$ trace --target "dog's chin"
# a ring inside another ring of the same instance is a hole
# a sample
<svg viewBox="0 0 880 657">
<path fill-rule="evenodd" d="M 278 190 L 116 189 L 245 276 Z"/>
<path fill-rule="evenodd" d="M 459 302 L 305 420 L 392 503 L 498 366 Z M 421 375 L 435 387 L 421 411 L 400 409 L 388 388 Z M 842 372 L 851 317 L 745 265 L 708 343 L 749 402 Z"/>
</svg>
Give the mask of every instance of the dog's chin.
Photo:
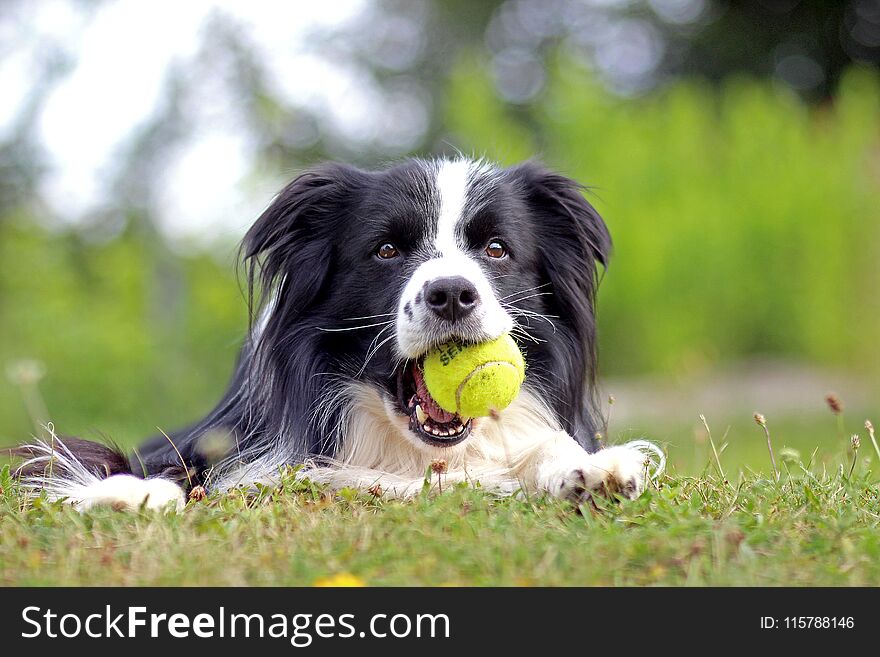
<svg viewBox="0 0 880 657">
<path fill-rule="evenodd" d="M 462 449 L 474 430 L 476 421 L 472 418 L 463 418 L 456 414 L 446 412 L 439 408 L 432 398 L 421 380 L 420 366 L 417 362 L 406 369 L 401 369 L 396 373 L 389 392 L 385 397 L 385 410 L 392 424 L 405 439 L 421 450 L 434 455 L 443 454 L 451 454 Z"/>
<path fill-rule="evenodd" d="M 438 458 L 449 459 L 466 450 L 468 444 L 477 433 L 477 422 L 473 419 L 466 436 L 458 440 L 442 442 L 438 442 L 413 430 L 410 425 L 410 417 L 402 412 L 396 399 L 386 398 L 383 403 L 390 424 L 401 438 L 419 452 L 432 459 Z"/>
</svg>

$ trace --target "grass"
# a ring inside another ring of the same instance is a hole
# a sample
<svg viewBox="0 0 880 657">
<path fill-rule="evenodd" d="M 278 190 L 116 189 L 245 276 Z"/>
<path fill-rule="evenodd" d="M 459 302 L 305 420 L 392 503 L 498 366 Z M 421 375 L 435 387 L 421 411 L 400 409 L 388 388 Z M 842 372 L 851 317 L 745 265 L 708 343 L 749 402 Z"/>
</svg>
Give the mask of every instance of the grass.
<svg viewBox="0 0 880 657">
<path fill-rule="evenodd" d="M 689 421 L 664 421 L 636 422 L 623 426 L 619 422 L 611 433 L 616 443 L 647 437 L 665 447 L 673 471 L 685 475 L 699 475 L 707 470 L 717 474 L 717 463 L 712 446 L 714 442 L 724 472 L 736 478 L 740 470 L 747 472 L 759 472 L 770 477 L 773 471 L 764 431 L 755 421 L 751 412 L 742 412 L 723 417 L 706 417 L 712 439 L 696 413 Z M 779 469 L 785 472 L 781 461 L 792 463 L 812 461 L 816 472 L 836 470 L 842 463 L 848 468 L 851 463 L 850 448 L 852 433 L 859 433 L 862 444 L 859 453 L 861 460 L 871 457 L 873 465 L 880 461 L 863 423 L 866 417 L 877 417 L 876 408 L 846 411 L 846 418 L 829 416 L 827 412 L 808 412 L 780 417 L 768 415 L 766 419 Z M 880 477 L 877 465 L 872 466 Z M 869 467 L 863 461 L 860 467 Z"/>
<path fill-rule="evenodd" d="M 551 498 L 499 499 L 476 488 L 444 486 L 444 495 L 423 494 L 412 501 L 398 501 L 351 490 L 333 492 L 287 475 L 277 487 L 234 491 L 191 502 L 183 513 L 119 512 L 101 508 L 82 515 L 61 502 L 26 498 L 6 466 L 0 470 L 0 586 L 63 585 L 553 585 L 813 585 L 880 585 L 880 490 L 875 472 L 880 450 L 869 426 L 859 426 L 859 441 L 853 440 L 854 419 L 867 414 L 831 409 L 834 415 L 805 415 L 780 419 L 745 416 L 715 426 L 712 419 L 697 415 L 692 423 L 643 431 L 638 425 L 614 427 L 616 442 L 647 436 L 667 446 L 670 470 L 634 501 L 598 500 L 598 507 L 579 507 Z"/>
<path fill-rule="evenodd" d="M 190 504 L 184 513 L 163 515 L 144 511 L 121 513 L 107 509 L 80 514 L 59 502 L 25 501 L 6 467 L 0 477 L 0 585 L 307 585 L 320 584 L 417 585 L 880 585 L 880 498 L 875 478 L 859 464 L 851 475 L 844 459 L 836 469 L 782 460 L 780 481 L 749 472 L 722 481 L 709 462 L 700 476 L 666 475 L 635 501 L 600 502 L 598 511 L 550 499 L 497 499 L 475 488 L 461 487 L 402 503 L 348 490 L 334 494 L 288 477 L 276 488 L 216 495 Z"/>
<path fill-rule="evenodd" d="M 859 441 L 853 441 L 853 420 L 866 414 L 831 408 L 833 415 L 805 415 L 780 419 L 744 416 L 714 427 L 712 419 L 699 416 L 691 423 L 643 431 L 636 425 L 615 427 L 617 442 L 647 436 L 666 445 L 670 470 L 636 501 L 598 500 L 597 509 L 543 497 L 500 499 L 470 486 L 444 486 L 444 495 L 424 493 L 411 501 L 396 501 L 352 490 L 333 492 L 286 475 L 277 487 L 234 491 L 191 502 L 183 513 L 119 512 L 101 508 L 82 515 L 61 502 L 26 499 L 6 465 L 0 472 L 0 586 L 61 585 L 554 585 L 828 585 L 880 585 L 880 496 L 874 464 L 880 463 L 880 449 L 867 425 L 859 427 Z"/>
</svg>

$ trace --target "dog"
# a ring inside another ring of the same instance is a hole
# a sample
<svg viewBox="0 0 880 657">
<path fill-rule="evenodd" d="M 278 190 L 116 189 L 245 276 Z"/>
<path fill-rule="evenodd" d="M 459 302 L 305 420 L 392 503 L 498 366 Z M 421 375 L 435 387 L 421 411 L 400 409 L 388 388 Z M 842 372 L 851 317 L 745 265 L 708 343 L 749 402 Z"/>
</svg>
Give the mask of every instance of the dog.
<svg viewBox="0 0 880 657">
<path fill-rule="evenodd" d="M 231 383 L 222 399 L 206 417 L 184 430 L 149 440 L 132 455 L 96 442 L 58 437 L 18 447 L 16 453 L 27 458 L 19 470 L 24 486 L 86 509 L 106 503 L 117 508 L 181 508 L 193 486 L 216 490 L 274 482 L 291 465 L 298 476 L 335 488 L 352 487 L 405 498 L 423 489 L 427 467 L 442 461 L 442 481 L 471 483 L 498 494 L 545 493 L 578 503 L 607 491 L 633 499 L 664 466 L 664 452 L 646 440 L 602 448 L 597 430 L 595 305 L 599 271 L 606 268 L 612 247 L 607 227 L 576 182 L 533 161 L 506 168 L 480 160 L 462 158 L 412 159 L 376 172 L 336 163 L 324 164 L 299 175 L 279 193 L 246 234 L 241 249 L 246 273 L 251 322 Z M 420 361 L 429 350 L 452 339 L 471 344 L 494 339 L 509 332 L 523 352 L 528 371 L 520 394 L 509 407 L 489 418 L 469 418 L 445 413 L 433 402 L 421 379 Z"/>
</svg>

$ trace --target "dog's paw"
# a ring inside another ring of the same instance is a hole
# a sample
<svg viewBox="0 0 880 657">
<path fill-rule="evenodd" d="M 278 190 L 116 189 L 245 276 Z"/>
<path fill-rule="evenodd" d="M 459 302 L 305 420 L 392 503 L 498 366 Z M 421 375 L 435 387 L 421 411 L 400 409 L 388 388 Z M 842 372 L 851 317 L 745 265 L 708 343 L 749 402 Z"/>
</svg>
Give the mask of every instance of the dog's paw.
<svg viewBox="0 0 880 657">
<path fill-rule="evenodd" d="M 570 461 L 555 464 L 556 474 L 548 487 L 555 496 L 577 503 L 591 500 L 595 495 L 610 497 L 619 496 L 626 499 L 635 499 L 643 492 L 649 471 L 657 471 L 658 461 L 654 461 L 648 452 L 653 452 L 662 460 L 662 453 L 657 447 L 642 441 L 635 443 L 610 447 L 591 454 L 584 452 L 573 465 Z"/>
<path fill-rule="evenodd" d="M 184 490 L 174 482 L 160 478 L 141 479 L 130 475 L 116 475 L 97 481 L 77 491 L 67 499 L 82 512 L 96 507 L 107 506 L 119 511 L 144 509 L 158 511 L 181 510 L 185 505 Z"/>
</svg>

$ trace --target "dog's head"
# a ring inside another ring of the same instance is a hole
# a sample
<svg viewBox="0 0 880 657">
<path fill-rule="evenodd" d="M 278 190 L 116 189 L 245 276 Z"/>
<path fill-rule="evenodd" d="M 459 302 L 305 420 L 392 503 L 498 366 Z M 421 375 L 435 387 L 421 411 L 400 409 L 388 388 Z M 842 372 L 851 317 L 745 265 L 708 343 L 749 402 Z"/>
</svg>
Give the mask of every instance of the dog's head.
<svg viewBox="0 0 880 657">
<path fill-rule="evenodd" d="M 556 414 L 560 425 L 583 442 L 592 440 L 590 391 L 594 367 L 594 305 L 597 264 L 606 265 L 611 241 L 602 219 L 582 195 L 579 185 L 532 162 L 505 169 L 466 159 L 428 161 L 413 160 L 381 172 L 367 172 L 343 165 L 325 165 L 297 177 L 279 195 L 246 236 L 244 254 L 251 265 L 251 280 L 272 296 L 255 330 L 255 340 L 273 369 L 272 385 L 281 388 L 276 406 L 289 409 L 291 394 L 311 396 L 315 405 L 334 403 L 321 380 L 360 380 L 380 392 L 391 419 L 414 444 L 448 447 L 465 442 L 474 426 L 472 419 L 448 415 L 433 404 L 421 381 L 418 362 L 428 350 L 451 339 L 480 343 L 509 331 L 524 351 L 527 364 L 526 386 Z"/>
</svg>

